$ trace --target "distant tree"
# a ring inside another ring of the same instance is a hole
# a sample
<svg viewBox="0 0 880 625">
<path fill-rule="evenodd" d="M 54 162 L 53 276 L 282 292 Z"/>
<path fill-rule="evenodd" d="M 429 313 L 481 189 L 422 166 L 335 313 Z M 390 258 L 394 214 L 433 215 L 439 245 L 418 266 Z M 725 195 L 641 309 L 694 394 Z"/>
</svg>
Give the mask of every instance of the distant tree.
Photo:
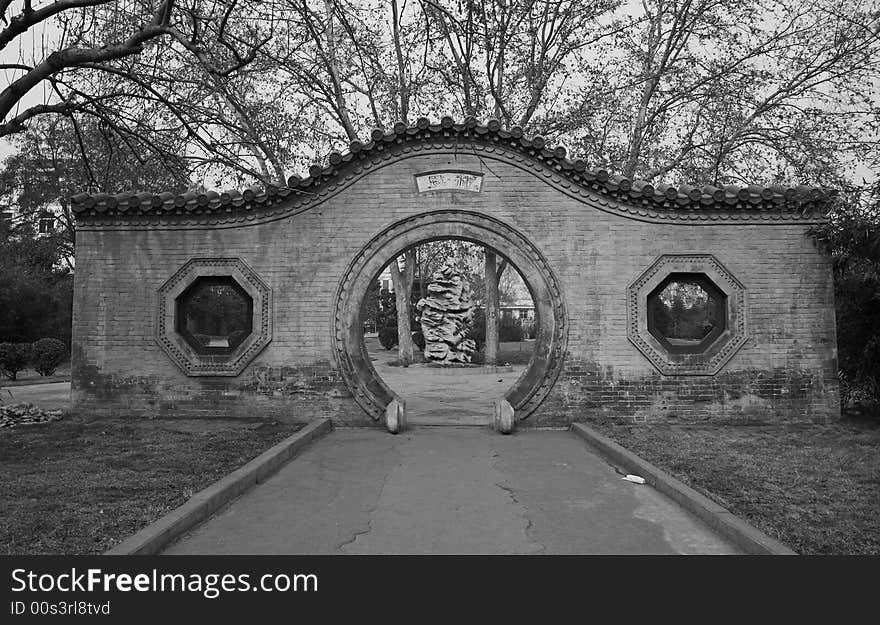
<svg viewBox="0 0 880 625">
<path fill-rule="evenodd" d="M 380 295 L 380 286 L 378 280 L 371 281 L 363 302 L 361 316 L 363 324 L 377 330 L 379 326 L 380 303 L 379 299 Z"/>
<path fill-rule="evenodd" d="M 35 232 L 44 213 L 48 212 L 56 217 L 51 238 L 59 247 L 60 255 L 72 268 L 75 242 L 74 222 L 69 197 L 81 192 L 104 193 L 138 192 L 159 189 L 175 192 L 185 190 L 189 185 L 187 165 L 184 160 L 173 154 L 163 156 L 149 151 L 138 139 L 124 140 L 110 127 L 90 117 L 76 124 L 70 118 L 42 116 L 31 121 L 27 130 L 15 135 L 13 141 L 18 150 L 5 159 L 0 170 L 0 198 L 16 209 L 16 226 Z M 177 150 L 184 151 L 183 142 L 179 142 Z"/>
<path fill-rule="evenodd" d="M 59 245 L 50 237 L 36 237 L 24 227 L 14 234 L 0 225 L 0 342 L 32 342 L 42 338 L 55 338 L 70 344 L 72 305 L 72 275 L 62 262 Z"/>
<path fill-rule="evenodd" d="M 835 295 L 839 369 L 844 403 L 880 404 L 880 181 L 870 186 L 852 189 L 842 195 L 828 222 L 813 229 L 814 237 L 831 253 L 835 278 Z"/>
<path fill-rule="evenodd" d="M 186 302 L 186 310 L 187 322 L 192 325 L 192 331 L 209 336 L 229 336 L 246 330 L 251 322 L 248 312 L 248 303 L 236 289 L 226 284 L 210 284 L 199 287 L 190 296 Z"/>
<path fill-rule="evenodd" d="M 416 261 L 414 248 L 409 248 L 398 258 L 393 259 L 390 265 L 396 305 L 398 336 L 398 361 L 401 366 L 406 367 L 414 361 L 414 343 L 412 337 L 412 321 L 413 317 L 412 292 L 412 287 Z M 403 268 L 399 266 L 399 261 L 403 261 Z"/>
<path fill-rule="evenodd" d="M 508 263 L 506 270 L 501 274 L 498 285 L 499 293 L 499 299 L 502 304 L 512 305 L 522 300 L 530 300 L 531 296 L 527 286 L 523 278 L 517 269 L 512 265 Z"/>
<path fill-rule="evenodd" d="M 18 372 L 26 369 L 31 359 L 31 343 L 4 343 L 0 342 L 0 372 L 5 376 L 11 380 L 16 380 Z"/>
<path fill-rule="evenodd" d="M 69 349 L 63 342 L 53 338 L 43 338 L 33 343 L 31 347 L 31 363 L 34 369 L 42 376 L 51 376 L 57 368 L 69 355 Z"/>
<path fill-rule="evenodd" d="M 434 272 L 448 262 L 453 264 L 456 268 L 469 283 L 471 290 L 471 296 L 474 301 L 482 300 L 482 266 L 483 246 L 466 240 L 458 239 L 443 239 L 419 244 L 415 248 L 415 255 L 416 261 L 414 279 L 418 287 L 418 298 L 428 297 L 427 288 L 431 281 Z"/>
<path fill-rule="evenodd" d="M 498 289 L 499 277 L 504 271 L 506 264 L 506 260 L 502 259 L 499 265 L 498 257 L 493 250 L 485 249 L 484 275 L 485 293 L 485 322 L 486 326 L 485 335 L 485 365 L 497 365 L 497 356 L 499 348 L 499 341 L 500 301 Z"/>
<path fill-rule="evenodd" d="M 274 34 L 274 8 L 254 0 L 230 0 L 182 2 L 171 0 L 64 0 L 39 4 L 26 0 L 0 2 L 0 15 L 5 25 L 0 31 L 0 50 L 17 48 L 18 59 L 0 65 L 6 84 L 0 91 L 0 138 L 24 132 L 32 121 L 47 116 L 64 116 L 77 123 L 97 119 L 126 141 L 135 141 L 156 155 L 173 156 L 180 136 L 186 139 L 191 149 L 186 156 L 205 162 L 223 162 L 229 169 L 267 180 L 279 174 L 264 167 L 250 167 L 242 152 L 266 161 L 265 153 L 253 154 L 262 139 L 254 131 L 254 107 L 239 97 L 244 90 L 257 91 L 250 68 Z M 42 101 L 32 102 L 27 96 L 39 90 L 44 94 Z M 31 37 L 36 29 L 45 29 L 50 36 Z"/>
</svg>

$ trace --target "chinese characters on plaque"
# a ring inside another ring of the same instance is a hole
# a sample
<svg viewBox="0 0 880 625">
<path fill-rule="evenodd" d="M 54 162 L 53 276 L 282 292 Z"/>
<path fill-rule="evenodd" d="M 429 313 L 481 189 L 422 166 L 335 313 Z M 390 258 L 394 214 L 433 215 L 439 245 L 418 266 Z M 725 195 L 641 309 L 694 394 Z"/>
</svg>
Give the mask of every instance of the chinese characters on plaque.
<svg viewBox="0 0 880 625">
<path fill-rule="evenodd" d="M 419 193 L 430 191 L 451 190 L 477 192 L 481 192 L 481 187 L 483 175 L 478 173 L 472 173 L 456 171 L 442 171 L 423 174 L 416 175 L 417 188 Z"/>
</svg>

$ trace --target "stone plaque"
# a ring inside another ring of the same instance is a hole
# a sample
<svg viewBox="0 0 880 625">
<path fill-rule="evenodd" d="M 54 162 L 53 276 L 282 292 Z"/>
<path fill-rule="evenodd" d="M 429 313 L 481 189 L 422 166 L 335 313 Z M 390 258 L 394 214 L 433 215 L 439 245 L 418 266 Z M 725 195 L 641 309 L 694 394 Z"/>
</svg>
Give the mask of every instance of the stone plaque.
<svg viewBox="0 0 880 625">
<path fill-rule="evenodd" d="M 463 171 L 438 171 L 416 175 L 417 188 L 419 193 L 434 191 L 450 190 L 459 191 L 480 192 L 483 176 L 483 174 Z"/>
</svg>

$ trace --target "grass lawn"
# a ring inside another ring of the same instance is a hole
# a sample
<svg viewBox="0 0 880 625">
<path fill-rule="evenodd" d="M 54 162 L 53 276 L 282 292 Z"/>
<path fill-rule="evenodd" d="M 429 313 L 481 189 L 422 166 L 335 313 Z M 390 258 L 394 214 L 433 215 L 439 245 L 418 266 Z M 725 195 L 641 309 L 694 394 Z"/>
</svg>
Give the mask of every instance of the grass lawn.
<svg viewBox="0 0 880 625">
<path fill-rule="evenodd" d="M 497 357 L 498 366 L 509 365 L 529 364 L 534 348 L 535 340 L 530 340 L 519 342 L 500 342 Z M 413 363 L 418 364 L 426 363 L 427 361 L 422 350 L 414 348 Z M 375 353 L 382 349 L 377 340 L 376 344 L 368 344 L 372 360 L 376 361 L 381 354 Z M 474 359 L 474 364 L 482 365 L 484 361 L 484 350 L 475 354 Z M 400 366 L 398 359 L 388 360 L 389 366 Z M 396 347 L 388 353 L 397 355 Z"/>
<path fill-rule="evenodd" d="M 520 342 L 500 342 L 497 360 L 498 364 L 528 364 L 534 350 L 535 342 L 533 339 Z"/>
<path fill-rule="evenodd" d="M 623 446 L 676 477 L 801 554 L 880 554 L 880 422 L 848 418 L 839 423 L 824 425 L 732 426 L 634 426 L 589 424 Z"/>
<path fill-rule="evenodd" d="M 11 380 L 0 374 L 0 388 L 26 385 L 69 381 L 71 376 L 71 365 L 69 360 L 60 365 L 51 376 L 42 376 L 36 371 L 32 369 L 27 369 L 17 372 L 16 380 Z"/>
<path fill-rule="evenodd" d="M 186 501 L 191 496 L 300 429 L 303 425 L 256 419 L 197 419 L 91 418 L 71 415 L 53 423 L 0 429 L 0 468 L 3 478 L 0 488 L 0 554 L 91 554 L 103 552 Z"/>
</svg>

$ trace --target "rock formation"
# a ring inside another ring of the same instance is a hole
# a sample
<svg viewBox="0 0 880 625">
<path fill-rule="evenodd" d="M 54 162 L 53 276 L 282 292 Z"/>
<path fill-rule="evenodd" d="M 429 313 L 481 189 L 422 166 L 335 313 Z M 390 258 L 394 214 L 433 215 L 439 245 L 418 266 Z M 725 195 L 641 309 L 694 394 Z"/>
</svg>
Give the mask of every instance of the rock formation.
<svg viewBox="0 0 880 625">
<path fill-rule="evenodd" d="M 466 337 L 474 315 L 474 308 L 470 300 L 469 285 L 451 265 L 447 264 L 434 273 L 428 288 L 428 297 L 422 299 L 416 304 L 423 335 L 426 343 L 424 353 L 428 361 L 443 363 L 469 363 L 476 348 L 475 341 Z"/>
</svg>

